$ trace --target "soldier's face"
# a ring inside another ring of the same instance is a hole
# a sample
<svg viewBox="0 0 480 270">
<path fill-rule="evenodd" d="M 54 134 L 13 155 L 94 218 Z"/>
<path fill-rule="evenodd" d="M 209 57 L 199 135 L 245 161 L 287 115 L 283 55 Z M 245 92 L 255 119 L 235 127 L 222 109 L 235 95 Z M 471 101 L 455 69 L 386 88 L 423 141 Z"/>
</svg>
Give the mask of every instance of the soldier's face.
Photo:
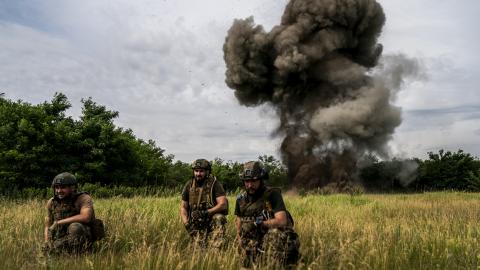
<svg viewBox="0 0 480 270">
<path fill-rule="evenodd" d="M 194 175 L 195 179 L 200 181 L 204 179 L 206 176 L 206 171 L 205 169 L 197 168 L 199 169 L 194 169 Z"/>
<path fill-rule="evenodd" d="M 54 188 L 55 195 L 60 199 L 63 199 L 69 196 L 74 192 L 74 188 L 72 186 L 62 185 L 55 185 Z"/>
<path fill-rule="evenodd" d="M 244 181 L 245 188 L 248 194 L 255 194 L 256 191 L 260 188 L 261 182 L 258 178 L 257 180 L 250 179 Z"/>
</svg>

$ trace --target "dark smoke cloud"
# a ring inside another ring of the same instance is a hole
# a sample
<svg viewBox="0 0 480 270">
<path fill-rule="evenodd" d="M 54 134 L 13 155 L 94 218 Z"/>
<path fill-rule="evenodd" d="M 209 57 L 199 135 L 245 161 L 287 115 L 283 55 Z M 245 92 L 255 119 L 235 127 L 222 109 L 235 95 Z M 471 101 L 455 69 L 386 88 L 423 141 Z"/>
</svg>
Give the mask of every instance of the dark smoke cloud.
<svg viewBox="0 0 480 270">
<path fill-rule="evenodd" d="M 391 138 L 395 128 L 401 123 L 401 109 L 391 104 L 392 93 L 387 86 L 401 85 L 402 71 L 397 69 L 399 77 L 388 83 L 368 71 L 377 64 L 383 48 L 377 41 L 386 18 L 381 7 L 375 0 L 292 0 L 287 5 L 280 24 L 267 33 L 260 25 L 255 25 L 252 17 L 242 20 L 235 20 L 229 31 L 224 46 L 224 58 L 227 66 L 226 84 L 235 91 L 235 95 L 241 104 L 252 107 L 267 102 L 275 107 L 281 120 L 277 133 L 285 137 L 281 146 L 282 158 L 289 170 L 289 176 L 293 185 L 305 187 L 323 186 L 331 182 L 342 184 L 352 181 L 357 162 L 365 155 L 376 154 L 385 157 L 388 153 L 386 145 Z"/>
</svg>

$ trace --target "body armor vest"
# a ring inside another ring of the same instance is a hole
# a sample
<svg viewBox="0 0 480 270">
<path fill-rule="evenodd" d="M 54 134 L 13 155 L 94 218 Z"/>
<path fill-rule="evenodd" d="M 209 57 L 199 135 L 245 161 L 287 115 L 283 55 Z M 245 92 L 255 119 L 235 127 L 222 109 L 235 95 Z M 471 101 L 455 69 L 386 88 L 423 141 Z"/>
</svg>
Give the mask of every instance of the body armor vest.
<svg viewBox="0 0 480 270">
<path fill-rule="evenodd" d="M 258 217 L 263 216 L 264 220 L 272 219 L 274 215 L 271 203 L 268 199 L 273 190 L 280 190 L 277 188 L 272 188 L 266 187 L 263 195 L 258 198 L 254 201 L 249 201 L 248 195 L 244 194 L 242 195 L 239 201 L 240 213 L 240 220 L 243 222 L 249 222 L 254 221 Z M 288 210 L 286 210 L 287 220 L 287 227 L 293 227 L 294 223 L 293 218 Z"/>
<path fill-rule="evenodd" d="M 255 220 L 256 217 L 263 215 L 266 220 L 273 217 L 274 213 L 273 213 L 271 204 L 268 200 L 269 195 L 274 190 L 271 188 L 266 188 L 263 194 L 258 199 L 254 201 L 250 201 L 246 194 L 242 195 L 239 201 L 240 215 L 240 219 L 243 221 L 250 221 Z"/>
<path fill-rule="evenodd" d="M 57 221 L 79 214 L 81 210 L 76 208 L 75 203 L 79 196 L 87 193 L 83 192 L 73 194 L 69 199 L 60 200 L 55 197 L 53 198 L 51 206 L 49 210 L 53 217 L 54 221 Z M 67 235 L 68 224 L 64 224 L 58 226 L 56 230 L 52 232 L 52 240 L 55 240 Z"/>
<path fill-rule="evenodd" d="M 213 189 L 216 179 L 214 176 L 209 176 L 203 181 L 205 181 L 201 187 L 197 186 L 195 179 L 193 179 L 189 190 L 189 211 L 200 210 L 206 210 L 212 208 L 217 203 L 213 201 Z"/>
<path fill-rule="evenodd" d="M 70 217 L 76 215 L 80 213 L 80 209 L 76 209 L 75 203 L 79 196 L 83 194 L 88 194 L 85 192 L 81 192 L 79 193 L 73 194 L 70 198 L 63 200 L 59 200 L 54 197 L 52 201 L 52 205 L 50 210 L 53 216 L 54 220 L 55 221 L 56 221 Z"/>
<path fill-rule="evenodd" d="M 52 206 L 51 210 L 54 218 L 54 221 L 56 221 L 70 217 L 79 214 L 79 210 L 75 208 L 75 202 L 78 197 L 81 194 L 75 194 L 70 198 L 63 200 L 59 200 L 55 198 L 54 198 L 52 202 Z"/>
</svg>

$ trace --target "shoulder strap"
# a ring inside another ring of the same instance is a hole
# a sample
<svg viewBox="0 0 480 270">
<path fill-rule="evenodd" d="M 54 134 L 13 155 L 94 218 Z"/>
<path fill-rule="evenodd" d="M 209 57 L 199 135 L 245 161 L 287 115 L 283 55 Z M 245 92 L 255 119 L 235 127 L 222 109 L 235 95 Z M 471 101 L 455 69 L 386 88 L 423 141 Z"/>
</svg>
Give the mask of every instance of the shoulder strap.
<svg viewBox="0 0 480 270">
<path fill-rule="evenodd" d="M 202 196 L 204 186 L 203 185 L 200 189 L 200 191 L 197 201 L 196 207 L 199 207 Z"/>
<path fill-rule="evenodd" d="M 248 208 L 254 203 L 256 202 L 254 201 L 248 201 L 246 200 L 248 195 L 246 193 L 242 193 L 238 198 L 237 197 L 238 201 L 237 203 L 242 203 L 242 201 L 246 201 L 244 206 L 240 209 L 240 212 L 241 216 L 245 216 L 245 213 Z"/>
<path fill-rule="evenodd" d="M 189 179 L 191 180 L 188 180 L 187 184 L 189 187 L 189 189 L 194 188 L 195 181 L 193 179 Z"/>
<path fill-rule="evenodd" d="M 49 211 L 53 211 L 54 207 L 55 208 L 57 203 L 58 203 L 56 199 L 55 200 L 55 196 L 54 195 L 51 199 L 51 203 L 48 208 Z"/>
<path fill-rule="evenodd" d="M 214 186 L 217 181 L 216 177 L 212 175 L 212 177 L 210 177 L 214 180 L 211 182 L 210 193 L 209 191 L 209 196 L 208 200 L 209 200 L 211 205 L 216 205 L 216 199 L 215 201 L 213 200 L 214 196 L 213 194 Z M 210 179 L 209 180 L 210 182 Z"/>
</svg>

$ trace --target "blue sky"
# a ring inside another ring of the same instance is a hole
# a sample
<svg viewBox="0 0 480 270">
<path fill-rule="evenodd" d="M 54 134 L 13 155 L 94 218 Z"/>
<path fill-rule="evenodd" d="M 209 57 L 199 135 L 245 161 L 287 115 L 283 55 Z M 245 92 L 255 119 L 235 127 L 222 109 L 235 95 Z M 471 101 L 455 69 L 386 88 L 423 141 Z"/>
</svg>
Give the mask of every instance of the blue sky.
<svg viewBox="0 0 480 270">
<path fill-rule="evenodd" d="M 90 96 L 97 102 L 121 113 L 116 125 L 130 128 L 141 138 L 154 140 L 169 153 L 186 162 L 199 157 L 244 161 L 253 159 L 262 154 L 278 155 L 279 138 L 270 136 L 278 123 L 272 109 L 267 106 L 249 108 L 240 106 L 224 82 L 225 67 L 222 46 L 228 29 L 235 18 L 244 18 L 253 15 L 257 24 L 262 24 L 267 30 L 278 23 L 287 1 L 220 0 L 202 1 L 167 0 L 109 1 L 104 0 L 62 1 L 45 0 L 13 1 L 0 0 L 0 92 L 5 92 L 6 97 L 36 103 L 51 99 L 56 91 L 65 93 L 74 107 L 68 112 L 76 118 L 80 112 L 80 99 Z M 425 158 L 428 151 L 437 151 L 442 148 L 454 151 L 461 149 L 480 157 L 480 60 L 476 49 L 480 40 L 479 30 L 475 28 L 480 24 L 480 1 L 413 1 L 380 1 L 388 18 L 379 42 L 384 44 L 384 56 L 402 54 L 421 63 L 423 77 L 407 78 L 393 103 L 402 108 L 403 123 L 398 127 L 390 144 L 392 156 Z"/>
</svg>

